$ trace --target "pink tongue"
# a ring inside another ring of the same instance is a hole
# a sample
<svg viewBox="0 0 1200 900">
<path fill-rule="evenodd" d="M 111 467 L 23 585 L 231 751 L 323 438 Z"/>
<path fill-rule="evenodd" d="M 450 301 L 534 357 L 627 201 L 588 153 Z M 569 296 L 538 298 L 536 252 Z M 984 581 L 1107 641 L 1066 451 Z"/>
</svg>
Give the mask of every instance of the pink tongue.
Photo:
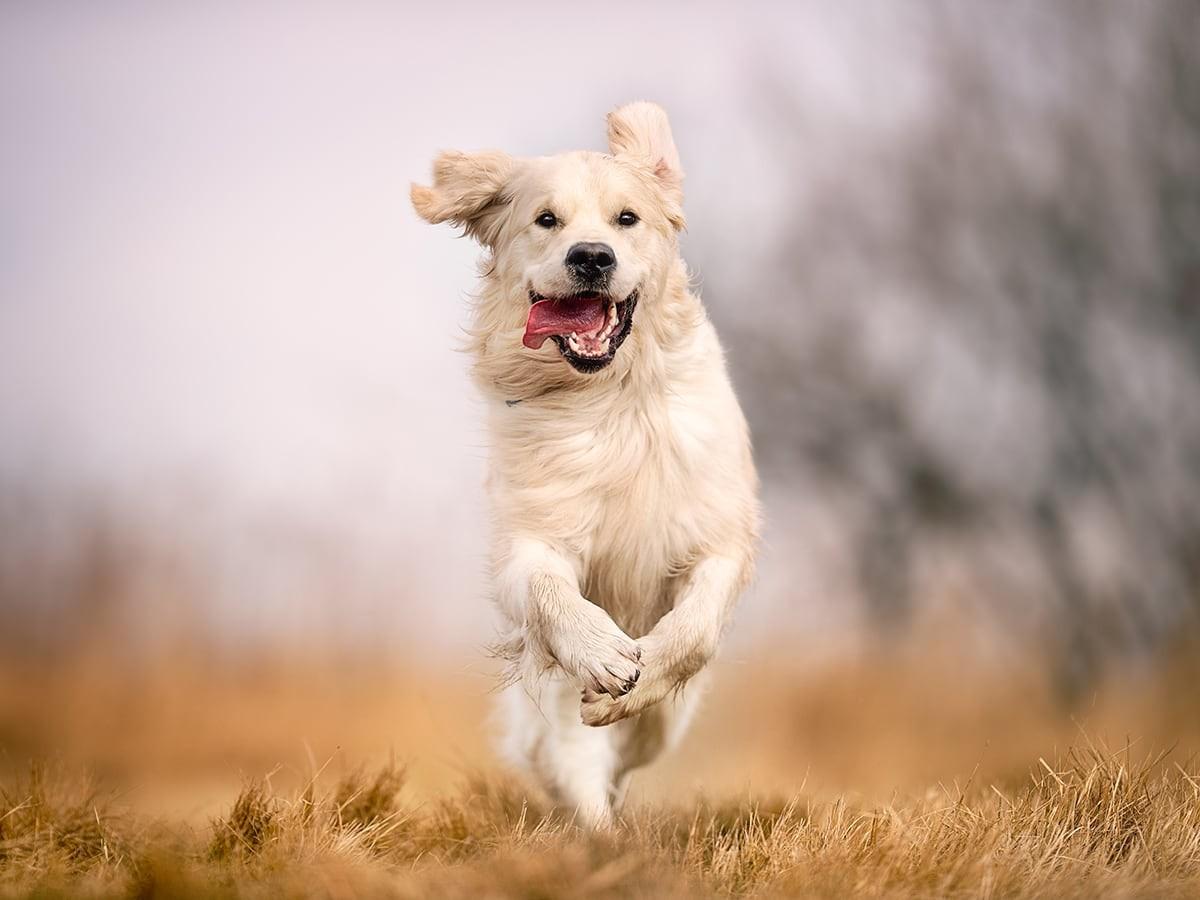
<svg viewBox="0 0 1200 900">
<path fill-rule="evenodd" d="M 531 305 L 522 344 L 531 349 L 540 349 L 548 335 L 567 335 L 573 332 L 581 334 L 598 332 L 605 324 L 607 304 L 601 297 L 583 299 L 577 298 L 558 300 L 541 300 Z"/>
</svg>

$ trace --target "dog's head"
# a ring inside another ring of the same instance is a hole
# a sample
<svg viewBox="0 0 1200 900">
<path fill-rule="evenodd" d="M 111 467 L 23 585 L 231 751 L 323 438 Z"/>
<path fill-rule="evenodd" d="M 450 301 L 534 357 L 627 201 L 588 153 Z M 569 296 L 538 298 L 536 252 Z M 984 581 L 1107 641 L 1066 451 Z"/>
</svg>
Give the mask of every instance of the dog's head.
<svg viewBox="0 0 1200 900">
<path fill-rule="evenodd" d="M 634 328 L 639 302 L 649 316 L 676 259 L 676 234 L 683 226 L 681 168 L 665 112 L 653 103 L 636 102 L 608 114 L 609 155 L 583 151 L 549 157 L 517 158 L 495 151 L 474 153 L 444 152 L 435 161 L 433 187 L 412 186 L 413 207 L 430 223 L 456 223 L 491 252 L 475 330 L 481 347 L 502 351 L 506 365 L 545 368 L 548 361 L 584 374 L 596 373 L 611 365 Z M 558 353 L 543 347 L 549 337 Z"/>
</svg>

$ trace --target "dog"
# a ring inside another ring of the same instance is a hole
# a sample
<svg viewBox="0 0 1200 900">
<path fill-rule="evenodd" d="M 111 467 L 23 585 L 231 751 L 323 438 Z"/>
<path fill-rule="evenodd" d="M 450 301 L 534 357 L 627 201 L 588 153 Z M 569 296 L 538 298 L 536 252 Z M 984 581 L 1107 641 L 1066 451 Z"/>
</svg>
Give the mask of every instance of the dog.
<svg viewBox="0 0 1200 900">
<path fill-rule="evenodd" d="M 608 154 L 586 151 L 519 159 L 499 151 L 441 153 L 434 162 L 432 186 L 412 185 L 412 206 L 428 223 L 451 223 L 482 244 L 481 283 L 468 336 L 473 378 L 486 399 L 490 449 L 487 483 L 492 519 L 491 575 L 504 632 L 498 646 L 511 674 L 501 702 L 509 756 L 532 772 L 554 799 L 590 828 L 615 824 L 633 770 L 650 762 L 679 738 L 692 714 L 710 661 L 753 570 L 760 525 L 758 486 L 747 425 L 727 374 L 721 346 L 679 255 L 678 234 L 684 228 L 683 173 L 666 113 L 655 104 L 637 101 L 607 115 Z"/>
</svg>

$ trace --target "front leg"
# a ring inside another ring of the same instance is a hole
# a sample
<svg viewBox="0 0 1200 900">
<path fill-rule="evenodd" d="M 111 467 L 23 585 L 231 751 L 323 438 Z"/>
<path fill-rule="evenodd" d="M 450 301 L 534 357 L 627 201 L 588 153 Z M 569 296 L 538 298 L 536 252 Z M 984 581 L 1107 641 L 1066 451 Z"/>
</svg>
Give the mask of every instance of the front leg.
<svg viewBox="0 0 1200 900">
<path fill-rule="evenodd" d="M 700 671 L 714 655 L 737 600 L 747 580 L 750 566 L 743 558 L 713 555 L 703 558 L 694 567 L 675 607 L 658 622 L 649 634 L 639 640 L 643 650 L 641 676 L 635 688 L 622 697 L 584 689 L 581 709 L 583 723 L 594 726 L 606 725 L 636 714 L 667 697 Z"/>
<path fill-rule="evenodd" d="M 514 541 L 498 567 L 498 604 L 513 627 L 513 633 L 501 647 L 501 654 L 513 664 L 515 676 L 531 682 L 548 669 L 558 666 L 584 690 L 615 698 L 624 695 L 639 681 L 641 647 L 618 627 L 606 611 L 581 596 L 577 574 L 566 555 L 540 540 L 526 539 Z"/>
</svg>

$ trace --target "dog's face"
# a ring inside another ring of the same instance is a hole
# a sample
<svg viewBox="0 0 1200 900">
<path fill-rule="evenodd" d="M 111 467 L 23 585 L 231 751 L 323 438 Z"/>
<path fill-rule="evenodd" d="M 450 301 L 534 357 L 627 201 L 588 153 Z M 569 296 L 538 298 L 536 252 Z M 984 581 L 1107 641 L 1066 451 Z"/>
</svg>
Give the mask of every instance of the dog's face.
<svg viewBox="0 0 1200 900">
<path fill-rule="evenodd" d="M 652 104 L 638 103 L 609 115 L 610 154 L 581 152 L 531 159 L 515 159 L 499 152 L 442 154 L 436 162 L 433 188 L 413 187 L 413 205 L 427 221 L 454 221 L 491 250 L 490 289 L 484 292 L 477 327 L 489 330 L 485 343 L 504 341 L 513 365 L 545 363 L 544 343 L 549 338 L 564 364 L 585 375 L 598 372 L 613 363 L 633 328 L 640 300 L 653 316 L 653 298 L 676 257 L 676 232 L 682 227 L 680 166 L 664 112 Z"/>
<path fill-rule="evenodd" d="M 526 304 L 525 346 L 537 350 L 548 336 L 568 363 L 581 372 L 595 372 L 610 364 L 633 327 L 635 307 L 646 286 L 659 280 L 662 261 L 671 259 L 673 228 L 665 212 L 658 186 L 636 166 L 616 157 L 579 153 L 525 162 L 512 181 L 512 209 L 495 249 L 495 261 L 502 284 L 521 286 L 525 290 L 511 292 L 514 305 Z"/>
</svg>

